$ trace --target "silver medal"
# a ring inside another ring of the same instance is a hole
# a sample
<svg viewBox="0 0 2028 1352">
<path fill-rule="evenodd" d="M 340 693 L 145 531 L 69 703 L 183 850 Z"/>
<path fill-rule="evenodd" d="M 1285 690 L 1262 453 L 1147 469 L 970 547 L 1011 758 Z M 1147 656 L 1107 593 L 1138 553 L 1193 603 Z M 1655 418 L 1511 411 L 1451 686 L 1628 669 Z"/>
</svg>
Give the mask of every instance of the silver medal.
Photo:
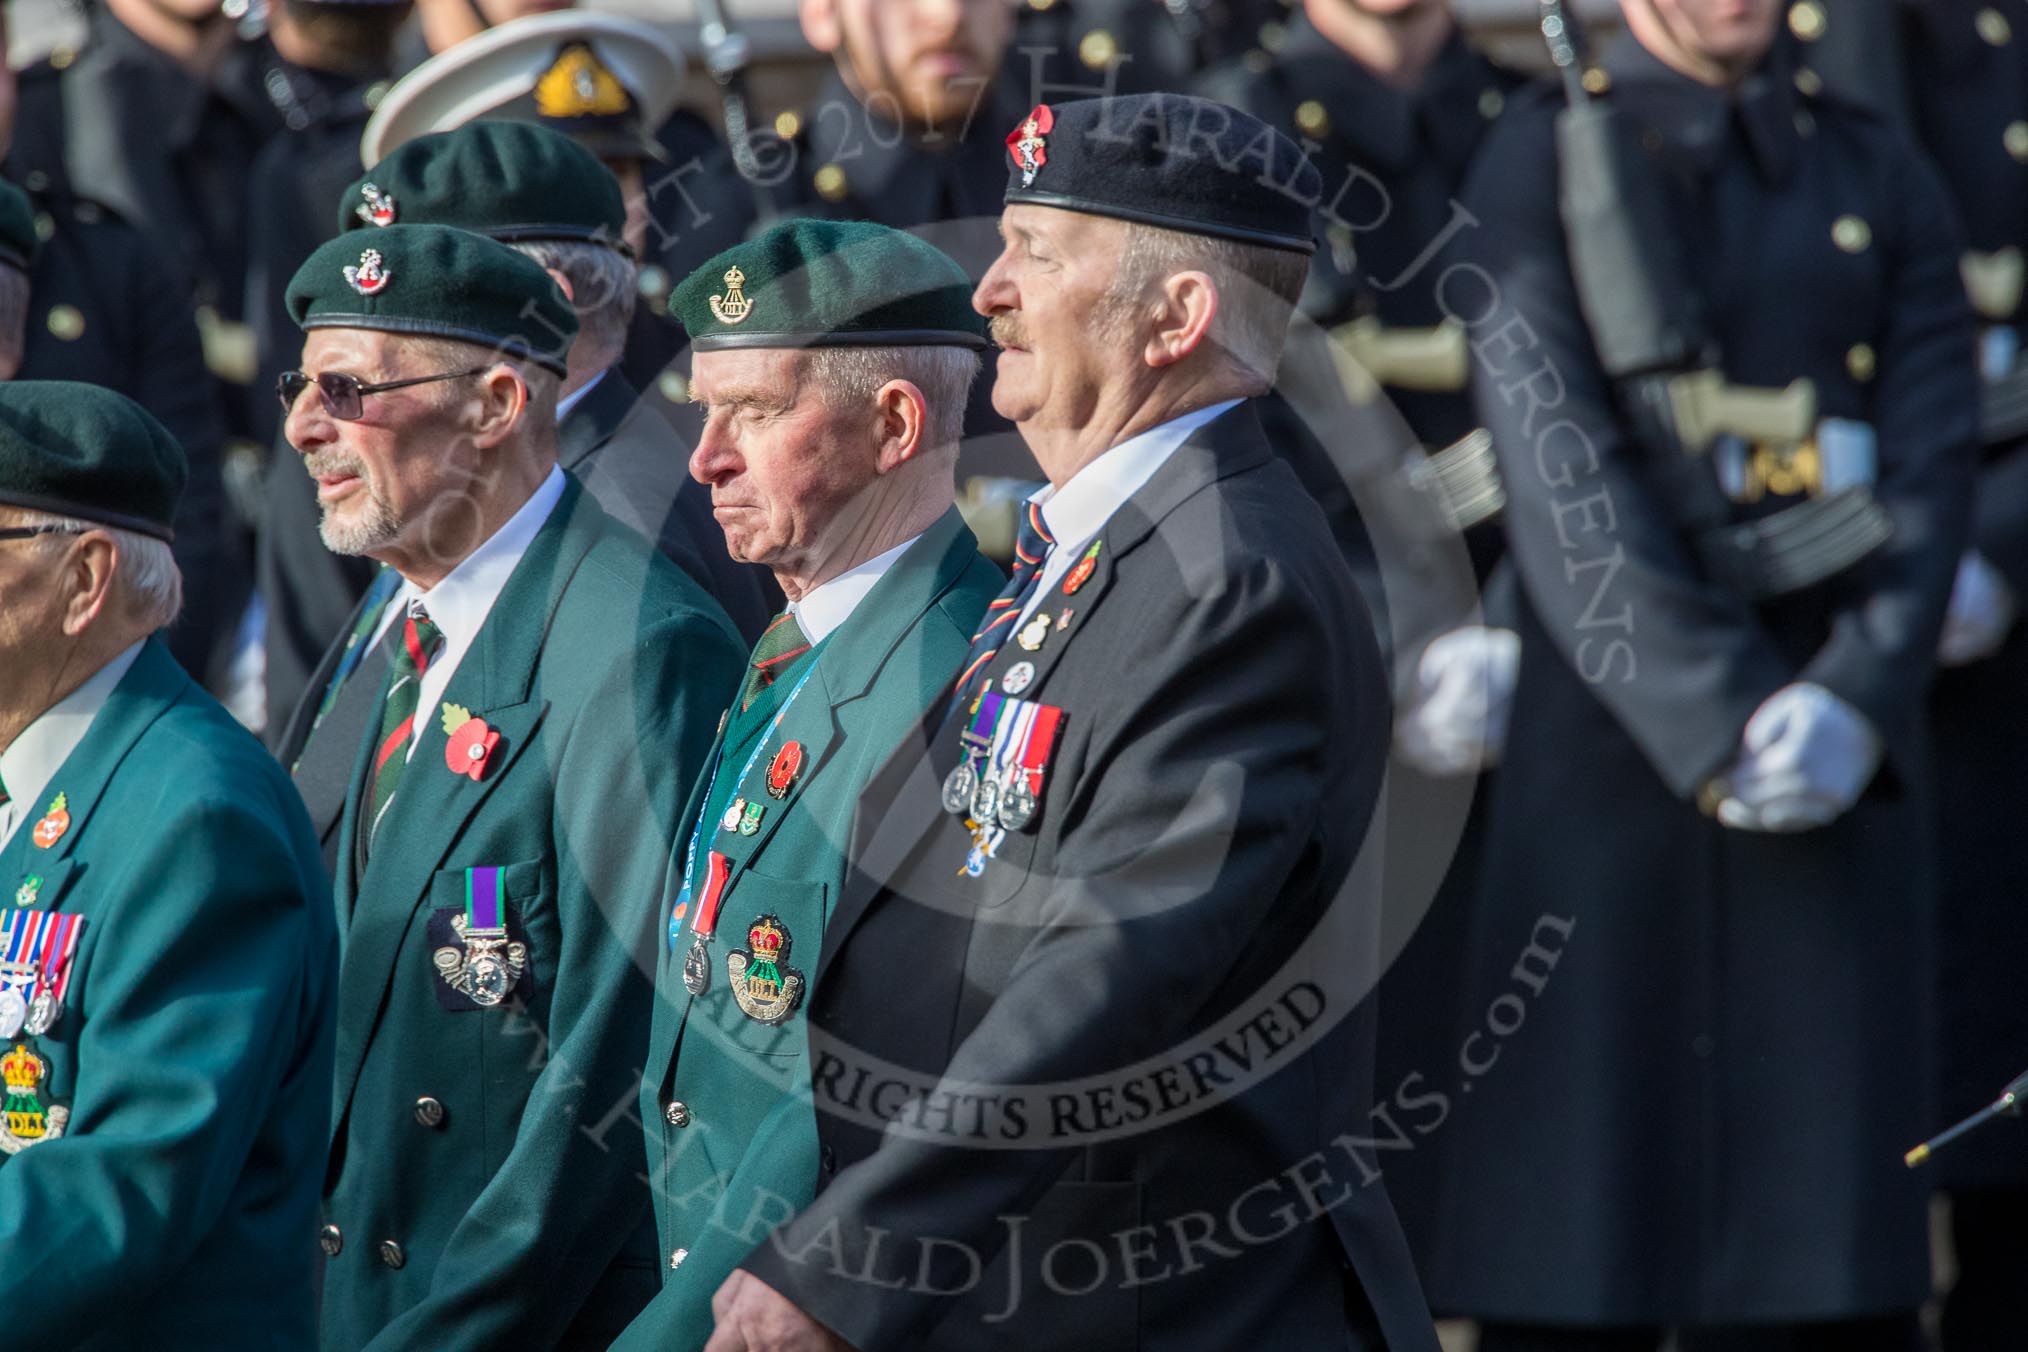
<svg viewBox="0 0 2028 1352">
<path fill-rule="evenodd" d="M 972 820 L 988 825 L 996 820 L 1001 792 L 1000 785 L 995 781 L 981 777 L 971 797 L 970 813 Z"/>
<path fill-rule="evenodd" d="M 702 996 L 708 990 L 710 981 L 708 944 L 705 937 L 700 934 L 687 952 L 683 964 L 682 980 L 687 991 L 694 996 Z"/>
<path fill-rule="evenodd" d="M 38 992 L 28 1003 L 24 1026 L 29 1034 L 39 1036 L 48 1032 L 60 1018 L 62 1008 L 52 992 L 45 989 Z"/>
<path fill-rule="evenodd" d="M 942 786 L 941 803 L 945 811 L 953 815 L 964 816 L 969 812 L 974 792 L 978 782 L 978 775 L 971 760 L 967 759 L 955 767 L 946 778 Z"/>
<path fill-rule="evenodd" d="M 1038 807 L 1036 796 L 1029 788 L 1024 774 L 1002 791 L 997 807 L 997 819 L 1001 827 L 1010 832 L 1020 831 L 1033 821 Z"/>
<path fill-rule="evenodd" d="M 0 1038 L 12 1038 L 22 1031 L 28 1013 L 28 1004 L 17 989 L 9 988 L 0 992 Z"/>
</svg>

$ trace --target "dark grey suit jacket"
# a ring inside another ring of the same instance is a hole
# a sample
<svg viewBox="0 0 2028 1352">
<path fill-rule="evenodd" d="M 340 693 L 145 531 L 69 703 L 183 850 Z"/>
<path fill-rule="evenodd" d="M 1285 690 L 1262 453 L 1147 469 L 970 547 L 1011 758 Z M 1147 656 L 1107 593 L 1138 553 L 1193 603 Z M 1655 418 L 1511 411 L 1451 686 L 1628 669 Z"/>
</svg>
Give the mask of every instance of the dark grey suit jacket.
<svg viewBox="0 0 2028 1352">
<path fill-rule="evenodd" d="M 1010 641 L 984 671 L 997 688 L 1017 661 L 1034 667 L 1022 695 L 1066 711 L 1036 821 L 1006 838 L 979 878 L 963 875 L 971 833 L 938 805 L 940 782 L 958 758 L 958 719 L 939 728 L 941 708 L 870 784 L 854 823 L 854 874 L 834 915 L 810 997 L 811 1063 L 821 1149 L 818 1199 L 749 1255 L 746 1267 L 859 1348 L 1374 1348 L 1435 1350 L 1434 1330 L 1370 1150 L 1370 1032 L 1359 974 L 1372 966 L 1378 897 L 1349 880 L 1379 790 L 1390 720 L 1387 687 L 1371 624 L 1321 513 L 1274 455 L 1249 404 L 1203 426 L 1105 526 L 1095 570 L 1073 593 L 1055 585 L 1044 601 L 1052 632 L 1036 652 Z"/>
</svg>

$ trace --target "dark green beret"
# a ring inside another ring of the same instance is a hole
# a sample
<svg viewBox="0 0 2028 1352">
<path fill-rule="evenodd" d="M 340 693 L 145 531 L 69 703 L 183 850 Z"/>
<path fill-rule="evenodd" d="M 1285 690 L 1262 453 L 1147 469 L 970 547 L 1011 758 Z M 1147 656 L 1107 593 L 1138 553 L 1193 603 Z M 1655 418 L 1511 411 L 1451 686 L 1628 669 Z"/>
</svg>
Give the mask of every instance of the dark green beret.
<svg viewBox="0 0 2028 1352">
<path fill-rule="evenodd" d="M 129 530 L 169 542 L 173 537 L 172 522 L 186 480 L 186 459 L 179 442 L 156 418 L 126 396 L 98 385 L 64 381 L 17 381 L 0 384 L 0 503 Z"/>
<path fill-rule="evenodd" d="M 687 329 L 694 350 L 831 346 L 953 346 L 986 348 L 986 321 L 971 308 L 972 283 L 960 266 L 942 251 L 910 234 L 874 223 L 797 219 L 781 222 L 754 239 L 724 251 L 695 270 L 671 293 L 670 310 Z"/>
<path fill-rule="evenodd" d="M 1310 210 L 1322 195 L 1322 176 L 1300 148 L 1273 127 L 1237 109 L 1207 99 L 1171 93 L 1151 93 L 1039 105 L 1006 135 L 1010 168 L 1004 201 L 1048 206 L 1133 221 L 1179 231 L 1304 252 L 1314 251 Z"/>
<path fill-rule="evenodd" d="M 596 241 L 623 249 L 627 209 L 617 180 L 593 154 L 564 134 L 530 122 L 480 121 L 446 132 L 418 137 L 399 146 L 347 189 L 340 201 L 339 231 L 404 223 L 458 226 L 506 242 L 538 240 Z"/>
<path fill-rule="evenodd" d="M 344 233 L 320 246 L 304 263 L 288 285 L 286 301 L 290 316 L 306 330 L 335 326 L 454 339 L 496 349 L 501 355 L 529 359 L 561 375 L 579 324 L 569 303 L 547 270 L 515 250 L 477 234 L 446 225 L 395 225 L 367 233 Z"/>
<path fill-rule="evenodd" d="M 38 240 L 35 228 L 34 209 L 26 193 L 12 183 L 0 179 L 0 263 L 27 272 L 36 256 Z"/>
</svg>

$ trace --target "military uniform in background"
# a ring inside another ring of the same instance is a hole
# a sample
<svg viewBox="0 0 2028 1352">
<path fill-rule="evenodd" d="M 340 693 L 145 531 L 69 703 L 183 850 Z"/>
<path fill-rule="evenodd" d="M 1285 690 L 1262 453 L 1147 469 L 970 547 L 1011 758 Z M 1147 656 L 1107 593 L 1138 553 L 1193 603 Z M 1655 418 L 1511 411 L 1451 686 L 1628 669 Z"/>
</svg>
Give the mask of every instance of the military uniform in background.
<svg viewBox="0 0 2028 1352">
<path fill-rule="evenodd" d="M 1454 205 L 1479 146 L 1522 78 L 1482 55 L 1456 27 L 1411 89 L 1396 88 L 1326 38 L 1298 8 L 1290 16 L 1271 67 L 1257 74 L 1254 62 L 1233 62 L 1204 79 L 1200 91 L 1250 111 L 1306 145 L 1325 180 L 1316 226 L 1321 243 L 1301 302 L 1303 316 L 1338 336 L 1372 378 L 1342 390 L 1353 417 L 1312 423 L 1291 393 L 1308 368 L 1285 362 L 1279 396 L 1263 403 L 1272 438 L 1326 511 L 1381 631 L 1383 650 L 1398 651 L 1396 687 L 1411 698 L 1426 641 L 1464 624 L 1509 625 L 1511 577 L 1494 571 L 1503 547 L 1496 495 L 1482 479 L 1491 452 L 1465 441 L 1479 425 L 1467 388 L 1469 354 L 1462 322 L 1445 323 L 1437 292 L 1440 245 L 1469 227 Z M 1456 986 L 1484 826 L 1484 791 L 1469 770 L 1439 775 L 1397 757 L 1388 785 L 1387 952 L 1399 951 L 1380 989 L 1376 1087 L 1381 1100 L 1413 1095 L 1456 1047 Z M 1419 1257 L 1426 1257 L 1436 1206 L 1436 1151 L 1418 1148 L 1385 1159 L 1389 1191 Z M 1430 456 L 1456 446 L 1447 464 L 1469 453 L 1481 458 L 1480 499 L 1467 504 L 1463 492 L 1417 504 L 1419 474 Z M 1458 536 L 1413 538 L 1417 522 L 1463 527 Z M 1368 531 L 1393 531 L 1402 544 L 1382 557 Z M 1458 570 L 1468 551 L 1471 575 Z"/>
<path fill-rule="evenodd" d="M 1510 553 L 1520 576 L 1520 679 L 1491 819 L 1462 1000 L 1472 1031 L 1442 1075 L 1445 1207 L 1430 1284 L 1437 1308 L 1481 1319 L 1484 1348 L 1655 1348 L 1664 1325 L 1687 1325 L 1686 1344 L 1904 1349 L 1929 1286 L 1924 1185 L 1899 1159 L 1929 1125 L 1925 972 L 1933 862 L 1923 698 L 1969 511 L 1977 396 L 1952 212 L 1934 173 L 1891 129 L 1860 109 L 1802 93 L 1777 57 L 1730 92 L 1690 81 L 1628 39 L 1604 61 L 1611 106 L 1627 120 L 1640 184 L 1694 286 L 1726 379 L 1759 388 L 1813 381 L 1817 416 L 1780 442 L 1716 438 L 1701 459 L 1642 439 L 1625 418 L 1580 309 L 1559 199 L 1552 94 L 1520 97 L 1486 145 L 1464 202 L 1487 226 L 1458 257 L 1485 270 L 1478 397 L 1501 458 Z M 1740 559 L 1738 527 L 1847 489 L 1884 515 L 1885 537 L 1856 562 L 1795 589 Z M 1774 796 L 1750 808 L 1738 796 L 1785 772 L 1831 803 L 1811 830 Z M 1722 525 L 1691 530 L 1681 483 L 1718 502 Z M 1741 746 L 1748 724 L 1795 757 L 1781 772 Z"/>
<path fill-rule="evenodd" d="M 1090 85 L 1117 67 L 1117 93 L 1185 90 L 1200 73 L 1223 62 L 1247 59 L 1254 74 L 1265 72 L 1281 44 L 1289 17 L 1300 9 L 1300 0 L 1040 0 L 1025 0 L 1010 61 L 1019 63 L 1025 80 L 1032 59 L 1039 59 L 1043 78 L 1057 86 Z M 1020 49 L 1039 50 L 1040 56 L 1032 58 Z M 1046 97 L 1039 93 L 1029 103 Z"/>
<path fill-rule="evenodd" d="M 1931 702 L 1941 839 L 1937 970 L 1937 1124 L 1954 1121 L 1984 1106 L 2028 1064 L 2028 1002 L 2022 998 L 2021 973 L 2028 968 L 2028 837 L 2021 829 L 2018 786 L 2028 759 L 2028 721 L 2020 716 L 2028 681 L 2028 627 L 2019 622 L 2028 594 L 2028 423 L 1986 447 L 1975 493 L 1972 535 L 1952 606 L 1978 631 L 1959 649 L 1948 629 Z M 1982 330 L 1981 365 L 1988 380 L 2021 376 L 2023 253 L 2028 250 L 2028 5 L 2018 0 L 1949 0 L 1904 6 L 1905 42 L 1914 130 L 1941 169 L 1965 232 L 1965 278 Z M 2002 1346 L 2017 1340 L 2028 1321 L 2028 1237 L 2028 1127 L 2006 1118 L 1937 1154 L 1925 1174 L 1950 1191 L 1958 1281 L 1943 1305 L 1942 1338 L 1946 1352 Z"/>
<path fill-rule="evenodd" d="M 205 370 L 187 280 L 148 236 L 96 201 L 74 196 L 39 170 L 26 173 L 27 187 L 36 211 L 40 248 L 31 269 L 25 355 L 19 379 L 84 381 L 112 388 L 134 400 L 163 422 L 185 450 L 189 476 L 178 510 L 173 550 L 186 585 L 184 614 L 164 636 L 172 653 L 200 681 L 206 676 L 216 644 L 237 616 L 223 597 L 222 575 L 230 568 L 220 457 L 225 434 L 217 388 Z"/>
</svg>

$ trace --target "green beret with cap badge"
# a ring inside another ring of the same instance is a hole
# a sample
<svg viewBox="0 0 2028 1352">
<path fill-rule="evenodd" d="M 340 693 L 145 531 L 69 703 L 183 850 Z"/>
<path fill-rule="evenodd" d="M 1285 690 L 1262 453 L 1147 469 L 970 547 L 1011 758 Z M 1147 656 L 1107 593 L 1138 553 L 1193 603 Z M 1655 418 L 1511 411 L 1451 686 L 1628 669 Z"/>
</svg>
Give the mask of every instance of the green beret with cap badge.
<svg viewBox="0 0 2028 1352">
<path fill-rule="evenodd" d="M 578 323 L 570 304 L 547 270 L 514 249 L 473 232 L 442 225 L 400 224 L 369 232 L 348 232 L 326 242 L 310 255 L 287 286 L 286 303 L 291 318 L 306 331 L 334 326 L 451 339 L 491 348 L 501 356 L 529 360 L 562 376 Z"/>
<path fill-rule="evenodd" d="M 869 222 L 795 219 L 781 222 L 755 238 L 725 250 L 693 271 L 671 294 L 670 309 L 689 333 L 693 350 L 835 346 L 955 346 L 982 350 L 988 346 L 986 320 L 971 307 L 973 284 L 962 268 L 944 252 L 908 233 Z"/>
</svg>

